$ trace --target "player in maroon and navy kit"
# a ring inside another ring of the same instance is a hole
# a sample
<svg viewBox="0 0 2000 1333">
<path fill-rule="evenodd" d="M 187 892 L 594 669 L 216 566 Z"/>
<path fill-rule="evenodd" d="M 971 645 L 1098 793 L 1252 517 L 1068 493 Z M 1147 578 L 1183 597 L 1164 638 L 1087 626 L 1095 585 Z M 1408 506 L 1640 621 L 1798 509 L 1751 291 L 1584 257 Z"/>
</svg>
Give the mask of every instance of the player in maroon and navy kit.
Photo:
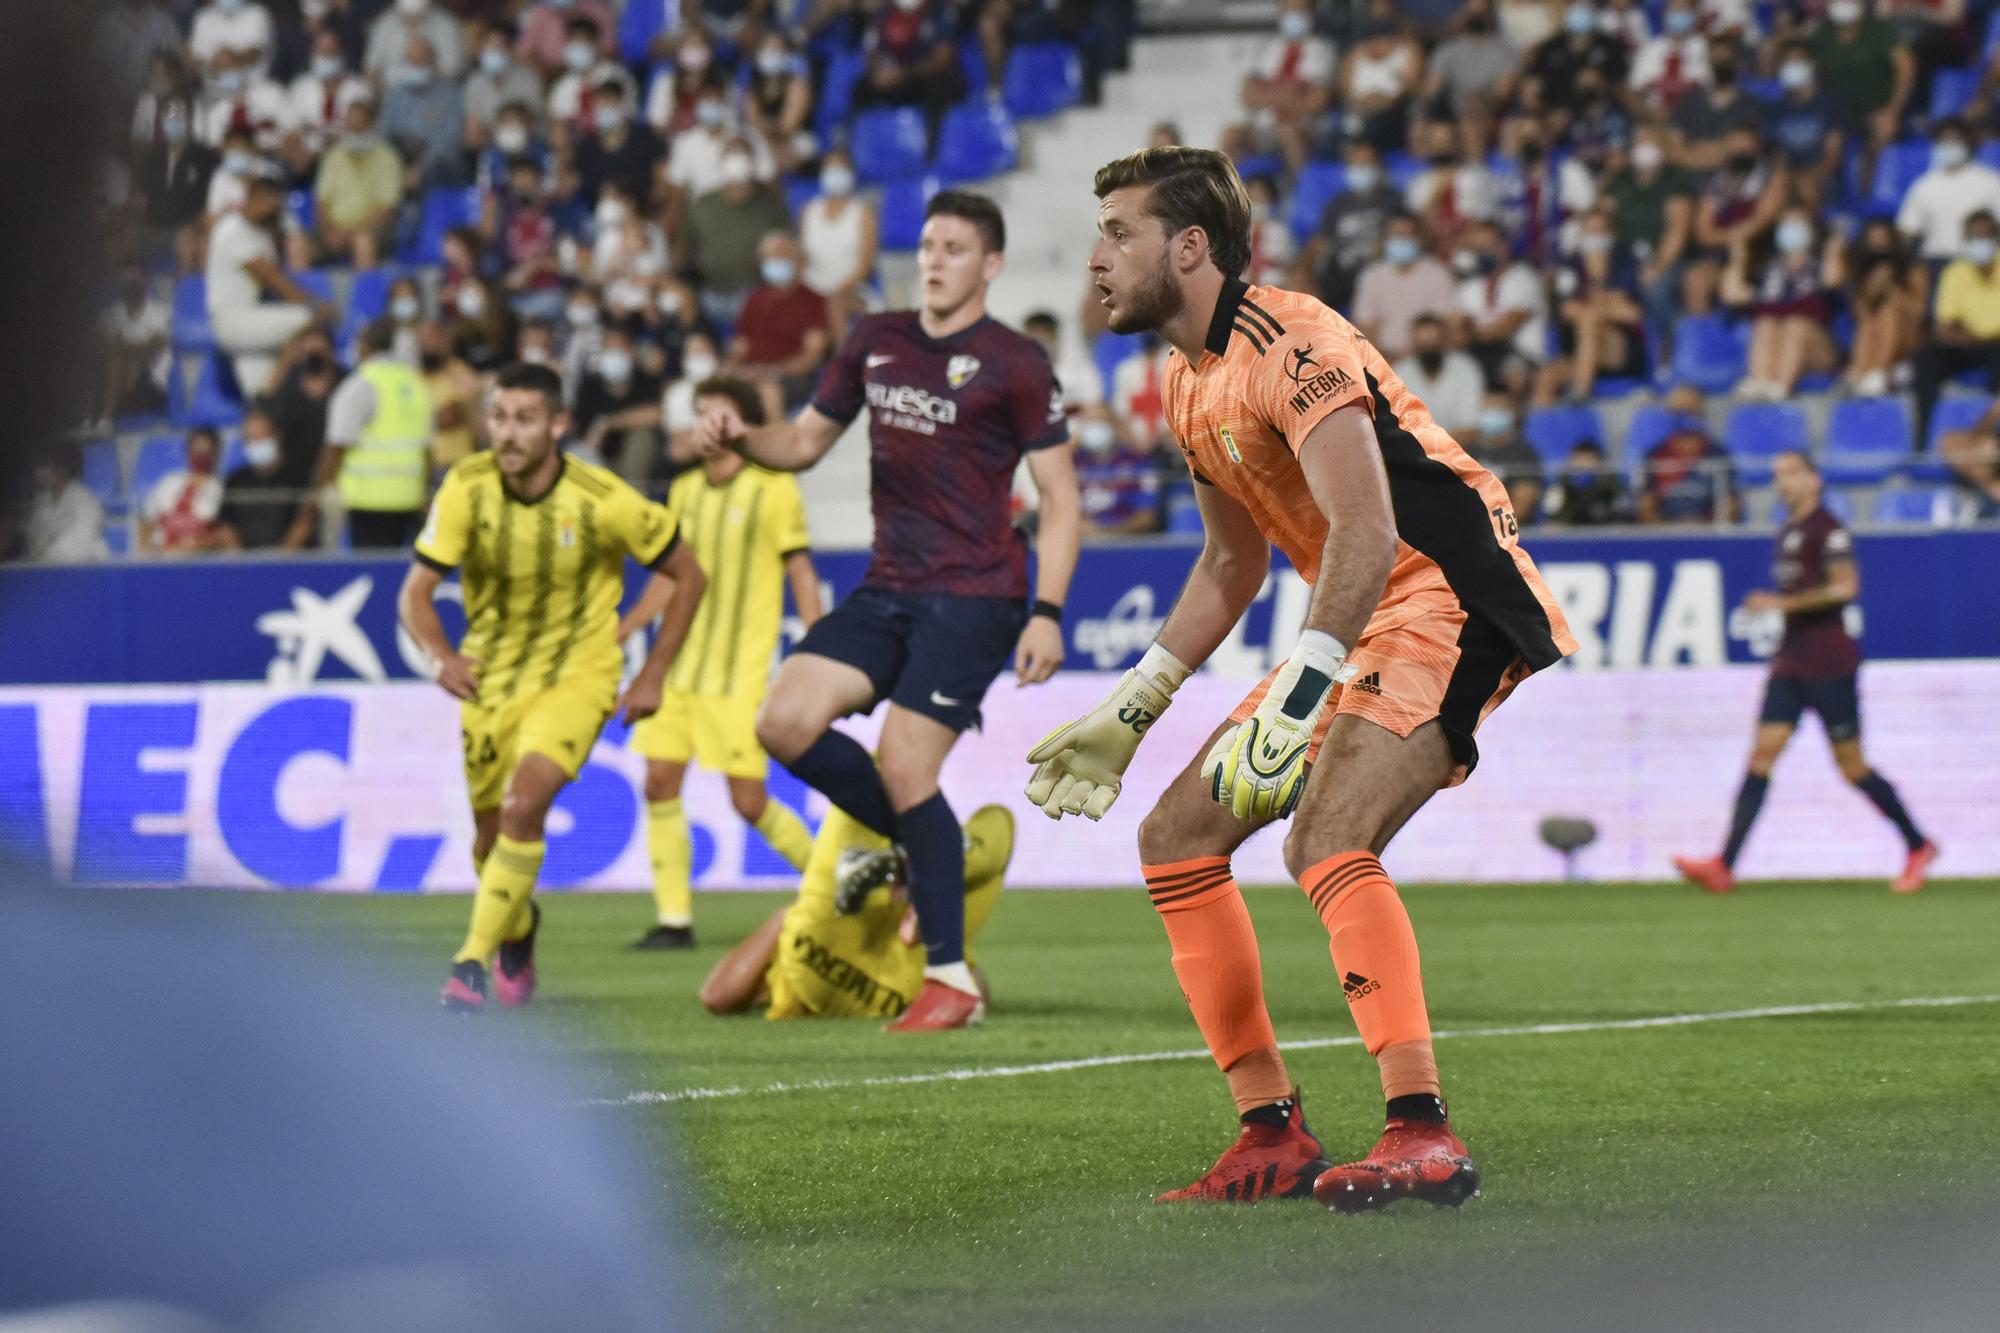
<svg viewBox="0 0 2000 1333">
<path fill-rule="evenodd" d="M 937 786 L 940 768 L 960 732 L 978 724 L 980 700 L 1011 658 L 1023 685 L 1047 680 L 1062 660 L 1061 604 L 1078 556 L 1081 508 L 1061 394 L 1046 354 L 1036 342 L 986 316 L 984 293 L 1003 267 L 1004 225 L 996 205 L 980 195 L 948 190 L 931 199 L 919 243 L 922 307 L 862 318 L 826 369 L 812 403 L 791 422 L 752 429 L 720 398 L 698 424 L 696 438 L 704 452 L 728 447 L 769 468 L 800 471 L 820 459 L 864 406 L 871 408 L 871 489 L 876 530 L 873 560 L 860 588 L 817 622 L 780 669 L 758 719 L 758 738 L 787 768 L 861 823 L 901 846 L 908 863 L 907 885 L 928 953 L 924 988 L 891 1030 L 918 1031 L 964 1026 L 984 1013 L 978 985 L 965 961 L 963 843 L 959 822 Z M 1025 540 L 1011 525 L 1011 480 L 1024 454 L 1041 499 L 1035 600 L 1029 604 Z M 862 745 L 830 724 L 886 699 L 890 703 L 879 743 L 880 770 Z"/>
<path fill-rule="evenodd" d="M 1905 867 L 1890 887 L 1905 894 L 1919 889 L 1939 850 L 1916 827 L 1891 784 L 1868 765 L 1861 748 L 1857 682 L 1861 649 L 1846 627 L 1844 609 L 1858 597 L 1859 577 L 1851 534 L 1822 503 L 1823 483 L 1814 463 L 1804 453 L 1786 452 L 1774 459 L 1774 482 L 1790 516 L 1780 534 L 1774 571 L 1777 590 L 1752 593 L 1745 601 L 1746 610 L 1784 613 L 1783 641 L 1774 657 L 1748 769 L 1736 799 L 1730 832 L 1719 858 L 1675 858 L 1685 878 L 1716 894 L 1734 889 L 1733 866 L 1764 799 L 1772 769 L 1807 708 L 1819 715 L 1840 771 L 1896 826 L 1909 849 Z"/>
</svg>

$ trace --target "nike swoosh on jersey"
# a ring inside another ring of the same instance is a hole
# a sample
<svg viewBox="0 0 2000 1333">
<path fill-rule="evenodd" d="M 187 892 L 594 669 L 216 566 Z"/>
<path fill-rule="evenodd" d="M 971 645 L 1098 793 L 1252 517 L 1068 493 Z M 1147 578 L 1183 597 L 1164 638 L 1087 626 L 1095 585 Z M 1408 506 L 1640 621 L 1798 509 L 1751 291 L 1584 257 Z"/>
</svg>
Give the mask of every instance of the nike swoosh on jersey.
<svg viewBox="0 0 2000 1333">
<path fill-rule="evenodd" d="M 963 701 L 943 696 L 940 692 L 933 690 L 930 695 L 930 701 L 935 705 L 941 707 L 956 707 L 963 706 Z"/>
<path fill-rule="evenodd" d="M 865 367 L 872 368 L 892 362 L 895 358 L 889 354 L 872 354 L 866 358 Z"/>
</svg>

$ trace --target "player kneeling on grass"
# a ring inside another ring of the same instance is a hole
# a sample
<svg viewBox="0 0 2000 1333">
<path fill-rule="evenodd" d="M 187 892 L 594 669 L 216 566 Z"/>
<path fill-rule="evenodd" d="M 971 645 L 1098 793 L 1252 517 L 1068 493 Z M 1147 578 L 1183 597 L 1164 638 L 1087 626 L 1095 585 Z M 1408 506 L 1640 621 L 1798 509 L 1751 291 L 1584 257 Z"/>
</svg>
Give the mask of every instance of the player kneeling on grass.
<svg viewBox="0 0 2000 1333">
<path fill-rule="evenodd" d="M 769 1019 L 816 1017 L 898 1018 L 923 989 L 927 956 L 905 888 L 903 860 L 884 839 L 835 807 L 815 838 L 797 898 L 731 951 L 712 969 L 699 992 L 703 1006 L 717 1015 L 742 1013 L 762 1004 Z M 966 892 L 964 902 L 967 959 L 984 999 L 986 988 L 973 945 L 997 900 L 1014 844 L 1014 819 L 1004 807 L 990 804 L 974 812 L 964 825 Z M 837 883 L 854 883 L 854 862 L 876 858 L 896 869 L 860 902 L 841 902 Z"/>
<path fill-rule="evenodd" d="M 1037 745 L 1027 795 L 1052 817 L 1106 812 L 1142 739 L 1189 673 L 1217 649 L 1262 591 L 1274 542 L 1313 589 L 1304 629 L 1289 658 L 1242 702 L 1164 792 L 1138 832 L 1143 876 L 1172 946 L 1175 974 L 1240 1113 L 1240 1136 L 1205 1175 L 1161 1201 L 1311 1196 L 1344 1212 L 1375 1208 L 1405 1196 L 1456 1205 L 1477 1191 L 1478 1169 L 1447 1121 L 1412 924 L 1378 856 L 1429 797 L 1466 779 L 1479 758 L 1474 731 L 1520 682 L 1576 648 L 1560 612 L 1524 550 L 1506 490 L 1453 440 L 1360 330 L 1314 298 L 1239 280 L 1249 258 L 1250 204 L 1230 159 L 1214 151 L 1175 147 L 1150 149 L 1102 168 L 1096 179 L 1100 236 L 1088 263 L 1115 332 L 1157 331 L 1172 348 L 1162 378 L 1163 415 L 1187 460 L 1205 529 L 1205 547 L 1156 642 L 1101 706 Z M 1306 1124 L 1263 1000 L 1258 943 L 1229 865 L 1233 851 L 1263 826 L 1290 817 L 1284 858 L 1327 929 L 1339 989 L 1380 1072 L 1388 1124 L 1361 1160 L 1333 1166 Z"/>
<path fill-rule="evenodd" d="M 488 987 L 487 960 L 499 955 L 495 989 L 502 1004 L 524 1005 L 535 991 L 534 946 L 541 910 L 531 899 L 545 851 L 544 822 L 556 795 L 575 777 L 615 708 L 632 725 L 659 707 L 663 681 L 705 590 L 706 579 L 666 508 L 646 500 L 613 473 L 568 457 L 558 445 L 568 428 L 560 378 L 546 367 L 517 363 L 500 372 L 488 402 L 490 449 L 455 463 L 438 489 L 398 600 L 401 622 L 437 665 L 437 682 L 460 702 L 463 758 L 476 829 L 473 853 L 480 877 L 469 930 L 440 995 L 446 1008 L 465 1013 L 483 1008 Z M 621 699 L 622 640 L 639 629 L 651 605 L 666 607 L 652 650 Z M 444 576 L 459 571 L 468 625 L 457 648 L 447 638 L 433 601 Z M 673 586 L 663 594 L 653 587 L 623 622 L 618 613 L 628 555 Z"/>
<path fill-rule="evenodd" d="M 765 782 L 769 761 L 755 730 L 778 644 L 787 580 L 802 624 L 808 630 L 820 616 L 819 583 L 811 557 L 803 502 L 796 477 L 748 464 L 740 454 L 723 451 L 674 481 L 666 502 L 684 539 L 713 586 L 667 676 L 660 710 L 634 730 L 630 747 L 648 761 L 644 780 L 657 923 L 632 946 L 643 949 L 686 949 L 694 946 L 691 882 L 692 841 L 680 793 L 690 758 L 725 776 L 733 807 L 795 868 L 804 869 L 813 836 L 794 812 L 768 797 Z M 758 390 L 744 381 L 719 377 L 696 385 L 696 410 L 727 403 L 750 427 L 766 423 Z"/>
</svg>

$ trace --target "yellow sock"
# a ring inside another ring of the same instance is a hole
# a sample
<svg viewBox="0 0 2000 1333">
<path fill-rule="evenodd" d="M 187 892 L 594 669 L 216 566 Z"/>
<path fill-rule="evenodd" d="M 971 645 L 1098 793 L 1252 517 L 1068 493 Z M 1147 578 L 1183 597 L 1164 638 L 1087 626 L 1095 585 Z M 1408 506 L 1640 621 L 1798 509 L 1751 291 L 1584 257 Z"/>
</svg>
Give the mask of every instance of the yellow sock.
<svg viewBox="0 0 2000 1333">
<path fill-rule="evenodd" d="M 475 961 L 486 962 L 502 941 L 525 934 L 528 920 L 526 905 L 534 889 L 546 848 L 545 841 L 520 842 L 501 834 L 482 866 L 468 935 L 453 962 Z"/>
<path fill-rule="evenodd" d="M 813 836 L 803 821 L 792 809 L 775 800 L 767 800 L 764 810 L 754 824 L 755 829 L 762 835 L 769 845 L 796 869 L 803 871 L 811 854 Z"/>
<path fill-rule="evenodd" d="M 692 862 L 692 841 L 682 799 L 675 799 L 648 803 L 648 841 L 653 877 L 653 888 L 658 922 L 663 925 L 687 926 L 692 924 L 691 866 Z"/>
</svg>

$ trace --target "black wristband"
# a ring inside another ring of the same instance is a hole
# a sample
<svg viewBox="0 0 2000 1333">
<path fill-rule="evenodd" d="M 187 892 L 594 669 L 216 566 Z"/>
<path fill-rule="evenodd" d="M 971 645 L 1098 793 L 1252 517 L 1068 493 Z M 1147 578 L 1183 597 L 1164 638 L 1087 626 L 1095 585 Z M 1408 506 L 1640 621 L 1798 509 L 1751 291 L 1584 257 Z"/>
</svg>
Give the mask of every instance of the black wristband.
<svg viewBox="0 0 2000 1333">
<path fill-rule="evenodd" d="M 1062 622 L 1063 605 L 1049 601 L 1037 599 L 1032 603 L 1030 619 L 1037 616 L 1044 616 L 1053 620 L 1060 626 Z"/>
</svg>

